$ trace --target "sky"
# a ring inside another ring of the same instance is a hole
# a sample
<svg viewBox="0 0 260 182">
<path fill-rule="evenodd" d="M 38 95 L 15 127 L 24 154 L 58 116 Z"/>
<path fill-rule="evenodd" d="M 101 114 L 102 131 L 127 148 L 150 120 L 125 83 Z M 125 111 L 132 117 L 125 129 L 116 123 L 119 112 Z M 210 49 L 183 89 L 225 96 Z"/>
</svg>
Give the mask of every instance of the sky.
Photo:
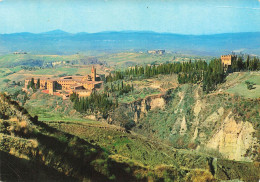
<svg viewBox="0 0 260 182">
<path fill-rule="evenodd" d="M 50 31 L 58 29 L 72 33 L 85 32 L 92 33 L 106 31 L 125 31 L 129 30 L 138 31 L 147 31 L 162 32 L 182 34 L 192 34 L 196 35 L 243 32 L 260 32 L 260 0 L 0 0 L 0 34 L 6 33 L 27 32 L 38 33 Z"/>
</svg>

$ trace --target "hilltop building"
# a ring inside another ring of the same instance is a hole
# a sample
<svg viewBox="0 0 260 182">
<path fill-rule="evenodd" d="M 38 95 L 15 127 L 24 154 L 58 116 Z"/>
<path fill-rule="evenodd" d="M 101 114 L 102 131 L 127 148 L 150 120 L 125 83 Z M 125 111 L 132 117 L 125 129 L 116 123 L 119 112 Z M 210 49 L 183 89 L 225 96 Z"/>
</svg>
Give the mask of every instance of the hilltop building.
<svg viewBox="0 0 260 182">
<path fill-rule="evenodd" d="M 13 52 L 13 54 L 27 54 L 27 52 Z"/>
<path fill-rule="evenodd" d="M 222 55 L 221 57 L 221 61 L 223 65 L 225 71 L 229 71 L 227 72 L 231 71 L 231 67 L 233 60 L 236 60 L 237 58 L 237 56 L 235 55 Z"/>
<path fill-rule="evenodd" d="M 148 53 L 151 54 L 156 54 L 163 55 L 165 52 L 165 50 L 148 50 Z"/>
<path fill-rule="evenodd" d="M 38 78 L 34 78 L 34 82 L 35 86 L 36 87 L 38 80 L 39 79 L 40 81 L 40 88 L 38 89 L 41 89 L 43 93 L 47 93 L 51 95 L 59 95 L 64 97 L 62 98 L 67 98 L 68 96 L 74 92 L 78 94 L 80 95 L 78 96 L 89 96 L 92 92 L 93 90 L 101 88 L 103 84 L 103 82 L 101 79 L 101 75 L 97 75 L 96 72 L 96 67 L 95 69 L 92 65 L 91 73 L 90 75 L 82 76 L 67 76 L 55 79 L 45 78 Z M 29 78 L 25 80 L 25 88 L 23 89 L 27 90 L 32 78 Z"/>
</svg>

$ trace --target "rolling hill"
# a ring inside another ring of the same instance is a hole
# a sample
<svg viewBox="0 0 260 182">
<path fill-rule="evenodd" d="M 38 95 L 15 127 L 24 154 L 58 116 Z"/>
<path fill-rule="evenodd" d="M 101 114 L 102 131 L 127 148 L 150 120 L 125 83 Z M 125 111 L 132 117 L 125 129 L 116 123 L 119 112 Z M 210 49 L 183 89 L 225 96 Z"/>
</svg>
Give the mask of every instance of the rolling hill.
<svg viewBox="0 0 260 182">
<path fill-rule="evenodd" d="M 111 52 L 131 50 L 143 51 L 153 49 L 164 49 L 168 51 L 178 52 L 188 54 L 214 56 L 218 56 L 222 54 L 226 54 L 232 51 L 239 52 L 243 52 L 251 54 L 260 55 L 260 32 L 236 33 L 232 33 L 209 35 L 186 35 L 166 33 L 146 32 L 128 31 L 118 32 L 82 33 L 71 34 L 60 30 L 55 30 L 53 31 L 36 34 L 26 32 L 22 33 L 4 34 L 0 34 L 0 54 L 5 54 L 17 51 L 25 51 L 34 54 L 73 54 L 79 52 L 99 51 L 104 52 Z"/>
</svg>

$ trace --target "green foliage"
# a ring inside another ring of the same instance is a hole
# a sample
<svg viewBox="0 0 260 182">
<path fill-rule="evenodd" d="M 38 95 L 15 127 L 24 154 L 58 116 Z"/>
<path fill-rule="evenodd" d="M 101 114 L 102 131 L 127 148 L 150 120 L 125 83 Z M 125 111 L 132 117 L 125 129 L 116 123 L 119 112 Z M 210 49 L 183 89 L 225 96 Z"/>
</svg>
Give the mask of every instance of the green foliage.
<svg viewBox="0 0 260 182">
<path fill-rule="evenodd" d="M 62 73 L 64 74 L 59 74 L 58 77 L 64 77 L 69 75 L 66 73 Z"/>
<path fill-rule="evenodd" d="M 11 81 L 10 79 L 4 79 L 3 82 L 7 83 Z"/>
<path fill-rule="evenodd" d="M 68 138 L 64 135 L 60 135 L 58 138 L 58 140 L 64 143 L 68 142 Z"/>
<path fill-rule="evenodd" d="M 123 73 L 119 71 L 114 71 L 116 72 L 112 75 L 110 72 L 109 74 L 106 78 L 106 82 L 111 82 L 122 79 L 124 78 Z"/>
<path fill-rule="evenodd" d="M 134 121 L 130 120 L 132 121 L 127 122 L 124 127 L 125 127 L 125 128 L 127 131 L 130 130 L 136 125 Z"/>
<path fill-rule="evenodd" d="M 252 71 L 260 70 L 260 62 L 258 57 L 253 57 L 253 59 L 250 59 L 250 58 L 249 54 L 246 59 L 245 61 L 244 58 L 240 56 L 237 59 L 233 59 L 232 62 L 231 67 L 233 71 L 249 70 Z"/>
<path fill-rule="evenodd" d="M 38 79 L 36 85 L 36 89 L 39 89 L 40 87 L 40 79 Z"/>
<path fill-rule="evenodd" d="M 202 82 L 203 84 L 203 89 L 207 94 L 210 90 L 211 91 L 216 89 L 217 84 L 224 82 L 225 78 L 224 70 L 220 59 L 213 59 L 215 60 L 211 60 L 209 64 L 208 64 L 204 62 L 185 63 L 183 66 L 182 72 L 178 74 L 178 79 L 179 83 L 183 84 L 184 83 L 197 83 Z"/>
<path fill-rule="evenodd" d="M 74 108 L 78 111 L 84 113 L 93 113 L 98 112 L 102 113 L 102 115 L 105 119 L 108 115 L 108 113 L 112 108 L 116 107 L 116 103 L 115 105 L 112 101 L 108 99 L 108 95 L 106 93 L 100 94 L 96 92 L 92 92 L 90 96 L 88 97 L 84 97 L 80 98 L 76 93 L 73 93 L 70 97 L 71 100 L 74 104 Z"/>
<path fill-rule="evenodd" d="M 250 90 L 254 89 L 255 87 L 254 88 L 255 83 L 254 82 L 246 81 L 245 82 L 246 86 L 247 84 L 247 89 Z"/>
<path fill-rule="evenodd" d="M 23 105 L 25 104 L 28 99 L 29 101 L 29 97 L 28 95 L 25 91 L 18 89 L 20 90 L 16 90 L 14 93 L 10 94 L 10 96 L 13 100 L 17 101 Z"/>
<path fill-rule="evenodd" d="M 109 82 L 127 78 L 131 79 L 136 77 L 137 78 L 149 78 L 161 74 L 171 74 L 175 73 L 178 74 L 178 81 L 180 84 L 189 83 L 196 83 L 203 82 L 203 87 L 204 91 L 208 92 L 214 90 L 216 87 L 216 85 L 223 82 L 225 78 L 224 70 L 220 59 L 214 59 L 208 64 L 204 61 L 186 62 L 180 63 L 166 63 L 158 65 L 154 65 L 138 66 L 132 67 L 121 72 L 117 72 L 113 75 L 110 74 L 106 79 L 108 83 Z"/>
<path fill-rule="evenodd" d="M 104 91 L 107 92 L 109 98 L 109 95 L 112 95 L 113 97 L 117 97 L 134 91 L 134 89 L 133 85 L 123 83 L 125 82 L 123 81 L 117 81 L 115 82 L 111 82 L 106 84 L 104 88 Z"/>
<path fill-rule="evenodd" d="M 28 89 L 31 88 L 34 90 L 35 90 L 37 86 L 36 86 L 34 82 L 34 78 L 31 78 L 31 82 L 30 80 L 27 87 Z M 40 84 L 40 83 L 39 82 L 39 84 Z"/>
<path fill-rule="evenodd" d="M 218 84 L 222 83 L 226 80 L 225 79 L 226 76 L 224 72 L 223 65 L 221 64 L 221 60 L 217 59 L 215 59 L 210 62 L 206 72 L 204 73 L 203 78 L 203 92 L 204 90 L 207 94 L 210 91 L 215 90 Z"/>
</svg>

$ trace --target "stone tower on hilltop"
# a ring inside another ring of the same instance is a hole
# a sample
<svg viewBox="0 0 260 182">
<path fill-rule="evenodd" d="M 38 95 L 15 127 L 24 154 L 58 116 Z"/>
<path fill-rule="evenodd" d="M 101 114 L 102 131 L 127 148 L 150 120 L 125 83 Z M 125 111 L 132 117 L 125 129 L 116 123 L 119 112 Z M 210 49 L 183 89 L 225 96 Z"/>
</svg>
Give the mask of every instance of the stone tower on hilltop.
<svg viewBox="0 0 260 182">
<path fill-rule="evenodd" d="M 96 67 L 95 69 L 93 65 L 92 67 L 91 71 L 91 75 L 92 81 L 96 81 Z"/>
<path fill-rule="evenodd" d="M 233 55 L 222 55 L 221 58 L 221 62 L 223 66 L 225 71 L 231 72 L 231 66 L 233 61 L 237 59 L 237 56 Z"/>
</svg>

